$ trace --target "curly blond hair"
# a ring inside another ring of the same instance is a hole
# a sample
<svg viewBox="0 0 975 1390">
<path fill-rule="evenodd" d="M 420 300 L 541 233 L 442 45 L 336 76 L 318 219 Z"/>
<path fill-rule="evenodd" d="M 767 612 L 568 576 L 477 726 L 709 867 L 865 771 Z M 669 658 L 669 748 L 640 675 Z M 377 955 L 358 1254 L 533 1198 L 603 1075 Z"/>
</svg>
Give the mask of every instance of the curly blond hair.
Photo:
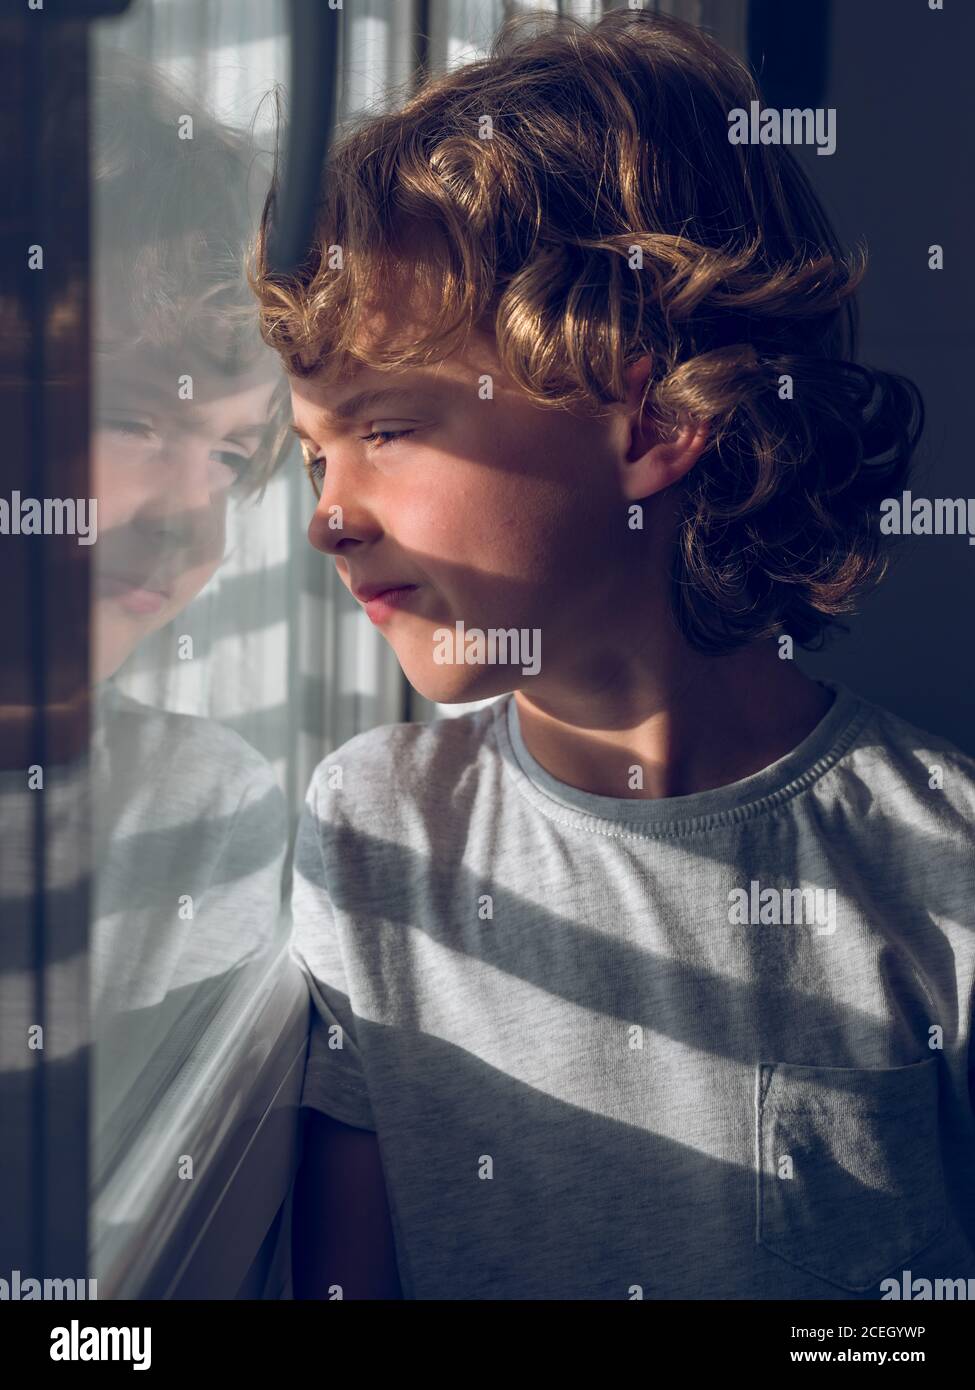
<svg viewBox="0 0 975 1390">
<path fill-rule="evenodd" d="M 277 183 L 268 194 L 249 280 L 260 302 L 262 333 L 292 375 L 338 379 L 359 363 L 390 371 L 435 362 L 461 347 L 472 326 L 493 332 L 502 367 L 537 405 L 596 414 L 625 399 L 624 370 L 646 354 L 652 359 L 643 405 L 665 429 L 682 417 L 710 422 L 707 450 L 682 481 L 671 580 L 673 618 L 692 647 L 714 655 L 781 632 L 810 647 L 887 572 L 889 541 L 879 532 L 879 501 L 904 487 L 925 416 L 920 392 L 908 379 L 855 364 L 857 323 L 854 294 L 867 266 L 862 247 L 846 256 L 792 152 L 779 146 L 731 144 L 728 113 L 761 97 L 749 70 L 693 25 L 640 11 L 614 11 L 591 27 L 562 15 L 519 15 L 502 25 L 489 56 L 429 81 L 399 108 L 342 131 L 325 170 L 314 246 L 295 275 L 269 275 L 265 254 Z M 370 341 L 365 320 L 379 305 L 405 305 L 416 294 L 430 307 L 424 322 Z"/>
</svg>

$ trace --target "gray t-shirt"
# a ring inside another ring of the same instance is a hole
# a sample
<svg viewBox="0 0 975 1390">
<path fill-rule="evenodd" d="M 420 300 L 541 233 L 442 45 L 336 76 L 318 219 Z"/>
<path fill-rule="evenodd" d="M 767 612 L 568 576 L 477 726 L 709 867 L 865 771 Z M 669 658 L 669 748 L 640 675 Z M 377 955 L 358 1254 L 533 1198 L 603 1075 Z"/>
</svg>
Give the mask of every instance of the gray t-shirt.
<svg viewBox="0 0 975 1390">
<path fill-rule="evenodd" d="M 817 728 L 788 755 L 743 781 L 694 795 L 652 800 L 606 798 L 559 783 L 526 752 L 512 696 L 457 719 L 384 726 L 355 737 L 321 763 L 312 781 L 296 850 L 292 955 L 307 977 L 314 1008 L 302 1104 L 378 1134 L 405 1297 L 419 1299 L 871 1299 L 924 1292 L 923 1280 L 971 1280 L 946 1296 L 975 1298 L 975 1133 L 972 1020 L 975 973 L 975 759 L 832 681 L 835 700 Z"/>
</svg>

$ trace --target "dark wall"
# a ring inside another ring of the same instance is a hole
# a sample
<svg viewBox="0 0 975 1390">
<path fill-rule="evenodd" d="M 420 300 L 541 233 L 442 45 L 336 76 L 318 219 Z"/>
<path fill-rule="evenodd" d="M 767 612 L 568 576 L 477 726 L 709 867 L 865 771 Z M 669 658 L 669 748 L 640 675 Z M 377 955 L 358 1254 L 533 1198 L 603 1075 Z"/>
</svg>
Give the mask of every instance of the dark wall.
<svg viewBox="0 0 975 1390">
<path fill-rule="evenodd" d="M 860 295 L 862 318 L 861 360 L 910 376 L 920 387 L 929 413 L 911 491 L 927 497 L 975 497 L 975 451 L 970 440 L 973 381 L 973 160 L 972 65 L 975 60 L 975 2 L 944 0 L 944 12 L 931 11 L 924 0 L 776 0 L 773 11 L 794 16 L 794 28 L 768 32 L 765 80 L 768 105 L 806 105 L 788 98 L 782 88 L 813 80 L 816 74 L 798 60 L 803 51 L 816 52 L 801 24 L 805 15 L 821 27 L 827 19 L 825 94 L 813 104 L 836 107 L 837 150 L 829 157 L 804 148 L 799 154 L 845 243 L 865 237 L 871 264 Z M 800 655 L 800 665 L 813 676 L 833 676 L 923 727 L 946 735 L 975 755 L 975 550 L 963 535 L 904 537 L 890 575 L 851 622 L 850 636 L 837 635 L 821 653 Z M 928 246 L 944 246 L 945 269 L 928 270 Z"/>
</svg>

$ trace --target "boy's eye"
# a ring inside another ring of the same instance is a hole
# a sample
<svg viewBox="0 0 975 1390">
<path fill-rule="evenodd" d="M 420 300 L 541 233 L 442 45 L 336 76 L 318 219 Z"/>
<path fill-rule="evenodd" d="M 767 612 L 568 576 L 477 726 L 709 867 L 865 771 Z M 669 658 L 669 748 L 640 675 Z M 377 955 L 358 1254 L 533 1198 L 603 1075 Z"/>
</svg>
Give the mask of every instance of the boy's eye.
<svg viewBox="0 0 975 1390">
<path fill-rule="evenodd" d="M 394 440 L 409 436 L 415 433 L 415 429 L 401 429 L 399 430 L 376 430 L 359 438 L 366 442 L 374 442 L 377 448 L 387 447 Z M 313 458 L 306 454 L 304 460 L 306 472 L 315 490 L 319 493 L 326 467 L 326 460 L 322 458 Z"/>
<path fill-rule="evenodd" d="M 381 440 L 385 443 L 389 443 L 391 440 L 401 438 L 410 435 L 416 431 L 410 429 L 405 429 L 401 430 L 390 430 L 374 431 L 364 436 L 359 437 L 365 441 Z M 377 447 L 384 447 L 380 443 Z"/>
<path fill-rule="evenodd" d="M 320 485 L 325 473 L 326 460 L 324 458 L 316 459 L 312 458 L 306 454 L 304 461 L 307 475 L 315 486 Z"/>
</svg>

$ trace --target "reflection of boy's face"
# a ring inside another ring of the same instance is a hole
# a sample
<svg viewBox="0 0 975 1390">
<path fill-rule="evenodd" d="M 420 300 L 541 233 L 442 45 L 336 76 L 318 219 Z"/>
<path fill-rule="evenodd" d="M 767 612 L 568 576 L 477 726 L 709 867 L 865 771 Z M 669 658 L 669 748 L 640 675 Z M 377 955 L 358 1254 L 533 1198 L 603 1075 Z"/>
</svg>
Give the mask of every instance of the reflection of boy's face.
<svg viewBox="0 0 975 1390">
<path fill-rule="evenodd" d="M 490 339 L 477 334 L 472 349 L 434 366 L 401 372 L 359 369 L 352 380 L 327 386 L 314 376 L 290 380 L 295 427 L 306 435 L 306 458 L 324 461 L 320 501 L 308 530 L 311 543 L 334 558 L 340 579 L 354 592 L 380 583 L 417 586 L 396 610 L 368 610 L 393 648 L 409 683 L 430 700 L 453 703 L 485 698 L 527 685 L 519 666 L 438 664 L 435 632 L 462 620 L 466 627 L 540 630 L 542 670 L 587 662 L 587 642 L 625 639 L 633 605 L 619 600 L 632 582 L 631 598 L 640 593 L 646 546 L 627 532 L 617 461 L 627 431 L 621 426 L 535 406 L 503 372 Z M 404 388 L 398 397 L 361 406 L 348 420 L 338 414 L 359 392 Z M 482 399 L 481 374 L 491 375 L 494 399 Z M 342 530 L 329 525 L 335 505 L 341 506 Z"/>
<path fill-rule="evenodd" d="M 144 638 L 166 624 L 199 593 L 219 565 L 224 550 L 226 507 L 230 488 L 247 470 L 267 421 L 268 408 L 278 377 L 273 364 L 264 363 L 244 376 L 227 377 L 190 358 L 144 351 L 99 367 L 96 383 L 97 405 L 93 426 L 93 493 L 98 503 L 98 541 L 94 549 L 92 669 L 95 682 L 111 676 Z M 180 400 L 180 378 L 192 375 L 193 400 Z"/>
</svg>

